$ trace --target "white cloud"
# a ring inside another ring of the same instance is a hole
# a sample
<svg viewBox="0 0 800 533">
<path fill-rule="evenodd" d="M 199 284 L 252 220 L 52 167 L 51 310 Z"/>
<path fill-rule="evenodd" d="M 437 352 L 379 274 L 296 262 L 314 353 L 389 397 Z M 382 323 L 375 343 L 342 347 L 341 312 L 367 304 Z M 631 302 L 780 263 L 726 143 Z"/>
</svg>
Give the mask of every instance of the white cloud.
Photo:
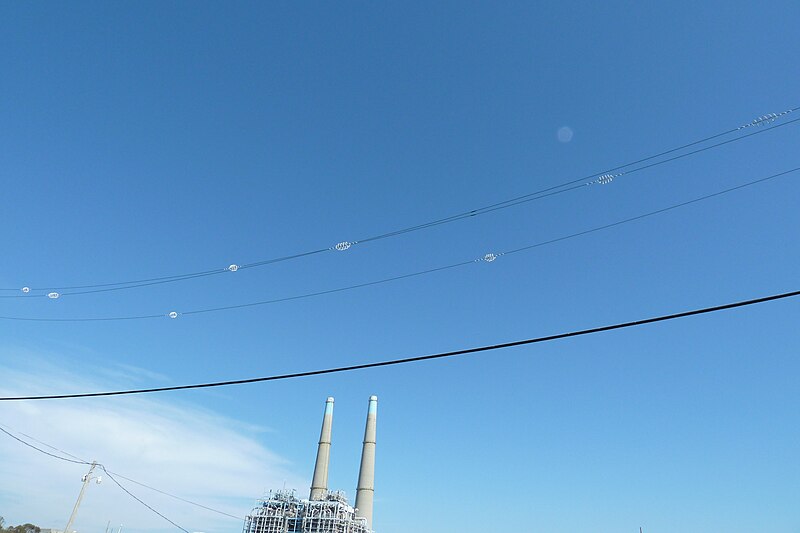
<svg viewBox="0 0 800 533">
<path fill-rule="evenodd" d="M 102 462 L 108 469 L 160 489 L 242 518 L 266 487 L 304 486 L 307 482 L 293 473 L 290 465 L 256 440 L 255 435 L 263 435 L 263 429 L 245 425 L 196 406 L 177 403 L 156 397 L 121 397 L 103 401 L 89 400 L 10 402 L 0 402 L 0 423 L 82 458 Z M 75 503 L 86 466 L 63 462 L 46 456 L 0 434 L 0 512 L 8 523 L 32 522 L 43 527 L 63 528 Z M 124 493 L 108 479 L 101 484 L 89 486 L 74 527 L 79 532 L 104 532 L 108 520 L 114 527 L 124 523 L 123 530 L 178 531 Z M 24 368 L 0 367 L 0 396 L 83 389 L 88 390 L 108 389 L 126 380 L 135 380 L 144 374 L 137 369 L 120 367 L 102 372 L 102 383 L 73 375 L 47 361 L 29 359 Z M 119 479 L 130 491 L 186 529 L 212 533 L 241 531 L 242 522 L 200 509 Z"/>
</svg>

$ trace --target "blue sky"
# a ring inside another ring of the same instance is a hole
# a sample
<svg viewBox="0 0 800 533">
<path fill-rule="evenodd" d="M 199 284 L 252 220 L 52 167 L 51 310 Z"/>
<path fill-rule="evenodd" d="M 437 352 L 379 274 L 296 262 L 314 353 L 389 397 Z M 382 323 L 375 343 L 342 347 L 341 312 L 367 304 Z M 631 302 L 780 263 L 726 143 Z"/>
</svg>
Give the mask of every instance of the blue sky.
<svg viewBox="0 0 800 533">
<path fill-rule="evenodd" d="M 270 3 L 7 3 L 0 8 L 0 176 L 2 180 L 2 287 L 98 283 L 211 269 L 319 248 L 445 216 L 597 172 L 800 105 L 795 1 L 753 6 L 743 2 L 603 3 Z M 375 526 L 379 533 L 492 530 L 565 531 L 799 532 L 800 401 L 796 393 L 797 302 L 787 301 L 671 323 L 445 361 L 286 382 L 162 395 L 151 399 L 0 405 L 0 422 L 110 464 L 128 475 L 242 514 L 263 489 L 285 481 L 307 491 L 325 397 L 336 396 L 331 486 L 354 493 L 367 398 L 380 396 Z M 33 323 L 0 321 L 0 360 L 7 392 L 38 390 L 61 392 L 232 379 L 405 356 L 537 336 L 797 289 L 798 176 L 791 175 L 665 215 L 463 269 L 317 298 L 231 312 L 141 322 Z M 798 126 L 792 126 L 580 191 L 436 228 L 301 260 L 181 283 L 71 298 L 0 300 L 0 315 L 47 317 L 130 315 L 235 304 L 321 290 L 432 268 L 602 225 L 798 166 Z M 0 512 L 8 520 L 63 528 L 83 472 L 5 441 Z M 80 532 L 124 520 L 131 530 L 170 531 L 109 485 L 89 495 L 76 525 Z M 144 491 L 140 494 L 193 531 L 237 532 L 241 522 L 217 520 Z M 208 447 L 207 465 L 182 459 L 188 420 L 199 420 L 193 439 Z M 71 433 L 67 420 L 96 420 L 124 419 L 130 437 L 111 440 L 100 421 Z M 215 495 L 212 482 L 180 481 L 202 468 L 241 475 Z M 174 441 L 144 438 L 148 428 L 170 428 Z M 63 484 L 12 487 L 19 475 Z M 568 126 L 575 134 L 561 143 L 556 132 Z"/>
</svg>

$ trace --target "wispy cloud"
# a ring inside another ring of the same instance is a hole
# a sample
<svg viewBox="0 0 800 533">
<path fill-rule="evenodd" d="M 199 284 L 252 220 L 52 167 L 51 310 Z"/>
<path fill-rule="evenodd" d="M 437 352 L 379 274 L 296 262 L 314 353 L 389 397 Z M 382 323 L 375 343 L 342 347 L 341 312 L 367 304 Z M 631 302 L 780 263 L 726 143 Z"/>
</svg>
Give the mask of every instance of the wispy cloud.
<svg viewBox="0 0 800 533">
<path fill-rule="evenodd" d="M 120 379 L 136 383 L 144 382 L 153 383 L 163 383 L 168 381 L 168 377 L 160 373 L 154 372 L 150 370 L 126 364 L 118 363 L 114 363 L 113 366 L 102 369 L 103 374 L 111 378 Z"/>
<path fill-rule="evenodd" d="M 269 450 L 255 438 L 264 432 L 197 406 L 171 403 L 157 398 L 127 397 L 101 402 L 86 401 L 50 402 L 13 402 L 0 404 L 0 423 L 87 460 L 101 461 L 111 470 L 166 491 L 237 516 L 243 516 L 266 486 L 303 486 L 307 483 L 294 473 L 289 463 Z M 80 479 L 88 467 L 54 460 L 0 434 L 0 508 L 9 523 L 33 522 L 43 527 L 63 528 L 80 489 Z M 133 367 L 109 369 L 90 379 L 73 375 L 53 363 L 29 358 L 25 365 L 0 365 L 0 395 L 71 390 L 79 387 L 85 390 L 105 388 L 146 375 Z M 82 532 L 103 532 L 109 519 L 113 525 L 125 524 L 123 530 L 178 531 L 126 495 L 110 481 L 89 487 L 74 528 Z M 177 501 L 120 479 L 133 492 L 189 531 L 222 532 L 239 532 L 243 523 Z"/>
</svg>

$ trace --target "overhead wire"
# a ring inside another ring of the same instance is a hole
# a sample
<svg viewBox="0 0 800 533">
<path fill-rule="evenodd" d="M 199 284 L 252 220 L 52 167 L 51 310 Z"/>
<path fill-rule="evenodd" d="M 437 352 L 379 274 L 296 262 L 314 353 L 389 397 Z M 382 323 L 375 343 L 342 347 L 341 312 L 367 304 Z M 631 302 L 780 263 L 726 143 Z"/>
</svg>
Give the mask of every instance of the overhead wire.
<svg viewBox="0 0 800 533">
<path fill-rule="evenodd" d="M 185 533 L 190 533 L 189 531 L 175 522 L 135 495 L 123 485 L 101 464 L 99 464 L 100 467 L 107 476 L 110 479 L 123 491 L 131 497 L 149 510 Z"/>
<path fill-rule="evenodd" d="M 73 458 L 71 459 L 50 453 L 27 442 L 11 433 L 12 428 L 0 423 L 0 431 L 15 440 L 39 452 L 54 458 L 73 463 L 87 465 L 91 465 L 92 463 L 63 450 L 55 447 L 18 430 L 13 430 L 17 433 L 35 442 L 53 450 L 57 451 L 61 454 Z M 242 518 L 178 496 L 146 484 L 113 471 L 108 471 L 104 465 L 97 463 L 109 476 L 112 474 L 119 478 L 161 494 L 183 502 L 224 516 L 239 520 L 243 519 Z"/>
<path fill-rule="evenodd" d="M 186 529 L 179 525 L 151 506 L 135 495 L 117 480 L 103 465 L 99 465 L 106 474 L 108 478 L 112 480 L 118 487 L 132 498 L 148 509 L 152 512 L 182 531 L 186 533 L 191 533 Z"/>
<path fill-rule="evenodd" d="M 291 374 L 181 386 L 94 393 L 16 397 L 1 397 L 0 401 L 75 398 L 171 391 L 253 383 L 365 369 L 458 356 L 608 331 L 741 307 L 798 296 L 799 290 L 738 302 L 629 322 L 518 341 L 421 356 Z M 796 107 L 778 114 L 767 115 L 742 126 L 582 178 L 447 217 L 346 243 L 348 248 L 354 245 L 388 238 L 496 211 L 584 187 L 595 182 L 576 184 L 590 178 L 615 171 L 660 157 L 754 126 L 761 125 L 800 108 Z M 110 283 L 41 288 L 32 290 L 74 290 L 79 292 L 59 294 L 65 296 L 114 291 L 187 280 L 230 272 L 232 268 L 226 267 L 191 273 Z M 784 172 L 634 217 L 536 244 L 485 256 L 494 258 L 519 252 L 617 226 L 711 198 L 800 170 L 793 169 Z M 183 312 L 182 315 L 198 314 L 279 302 L 322 295 L 394 281 L 473 264 L 481 260 L 473 260 L 380 280 L 319 292 L 260 302 Z M 186 533 L 190 532 L 168 518 L 128 490 L 114 476 L 207 510 L 237 519 L 238 517 L 168 493 L 119 474 L 110 472 L 104 465 L 98 464 L 108 477 L 124 492 L 154 513 Z M 630 174 L 744 139 L 748 137 L 800 121 L 795 119 L 771 127 L 618 174 L 614 177 Z M 31 439 L 72 458 L 56 455 L 31 444 L 0 427 L 0 431 L 22 444 L 51 457 L 64 461 L 87 465 L 91 463 L 25 435 Z M 330 251 L 337 248 L 327 247 L 291 255 L 268 259 L 240 265 L 237 269 L 253 268 Z M 163 314 L 124 317 L 94 318 L 90 320 L 134 320 L 148 318 L 162 318 Z M 4 319 L 28 320 L 14 317 L 0 317 Z M 48 296 L 44 294 L 21 297 Z M 19 291 L 14 288 L 1 291 Z"/>
<path fill-rule="evenodd" d="M 0 320 L 43 322 L 87 322 L 110 321 L 130 321 L 168 317 L 172 319 L 184 316 L 212 313 L 268 305 L 316 297 L 399 281 L 485 262 L 492 262 L 501 257 L 541 247 L 620 226 L 704 201 L 800 171 L 800 167 L 791 169 L 668 206 L 607 224 L 505 251 L 487 253 L 481 257 L 447 265 L 381 279 L 330 289 L 265 300 L 184 311 L 173 311 L 157 314 L 125 316 L 58 318 L 38 317 L 0 316 Z"/>
<path fill-rule="evenodd" d="M 344 251 L 356 245 L 397 236 L 489 213 L 575 190 L 598 183 L 604 183 L 603 179 L 611 179 L 630 174 L 680 159 L 735 142 L 800 121 L 800 118 L 783 122 L 721 142 L 626 171 L 620 171 L 628 167 L 656 159 L 755 126 L 765 126 L 790 113 L 800 110 L 800 106 L 778 113 L 772 113 L 757 118 L 749 123 L 630 162 L 579 178 L 502 201 L 423 223 L 351 241 L 343 241 L 335 245 L 289 255 L 257 261 L 240 265 L 232 264 L 227 267 L 189 273 L 109 283 L 46 287 L 0 288 L 0 291 L 22 291 L 23 294 L 0 295 L 0 298 L 24 298 L 47 297 L 54 299 L 62 297 L 124 290 L 164 284 L 211 276 L 302 258 L 330 251 Z M 40 294 L 30 294 L 41 291 L 45 291 Z M 61 293 L 55 291 L 75 291 Z"/>
<path fill-rule="evenodd" d="M 124 476 L 115 472 L 111 472 L 115 475 L 120 478 L 140 486 L 161 494 L 194 506 L 237 520 L 242 520 L 242 517 L 233 515 L 198 503 L 164 491 L 143 483 Z"/>
<path fill-rule="evenodd" d="M 91 463 L 78 459 L 72 459 L 54 454 L 42 449 L 19 438 L 8 431 L 4 427 L 0 426 L 0 431 L 15 440 L 19 442 L 28 447 L 40 452 L 53 458 L 72 463 L 79 464 L 83 464 L 87 465 Z"/>
<path fill-rule="evenodd" d="M 624 219 L 611 223 L 534 244 L 506 251 L 502 255 L 508 255 L 555 243 L 608 229 L 654 216 L 723 195 L 784 176 L 795 172 L 800 171 L 800 167 L 795 168 L 722 190 L 711 193 L 649 212 Z"/>
<path fill-rule="evenodd" d="M 576 330 L 544 336 L 425 355 L 391 359 L 373 362 L 291 373 L 242 379 L 150 388 L 65 394 L 0 397 L 0 401 L 58 400 L 82 398 L 92 398 L 167 392 L 241 385 L 284 380 L 348 372 L 450 358 L 529 345 L 623 329 L 734 309 L 764 303 L 793 298 L 800 295 L 800 290 L 786 292 L 697 309 L 585 329 Z"/>
<path fill-rule="evenodd" d="M 91 464 L 91 463 L 82 458 L 81 458 L 63 450 L 44 442 L 32 436 L 4 425 L 0 423 L 0 427 L 3 427 L 9 431 L 13 431 L 18 434 L 28 439 L 62 454 L 72 458 L 76 460 L 85 464 Z"/>
<path fill-rule="evenodd" d="M 799 118 L 732 139 L 675 156 L 626 171 L 620 172 L 616 171 L 691 147 L 740 130 L 748 125 L 742 126 L 672 149 L 625 164 L 544 189 L 523 195 L 500 202 L 457 214 L 434 221 L 355 241 L 351 244 L 362 243 L 398 235 L 409 232 L 492 212 L 525 203 L 555 194 L 566 192 L 600 183 L 596 180 L 588 182 L 585 181 L 596 177 L 605 178 L 616 178 L 677 160 L 745 139 L 764 132 L 800 121 Z M 800 109 L 796 107 L 774 116 L 781 116 Z M 565 186 L 570 188 L 558 191 Z"/>
</svg>

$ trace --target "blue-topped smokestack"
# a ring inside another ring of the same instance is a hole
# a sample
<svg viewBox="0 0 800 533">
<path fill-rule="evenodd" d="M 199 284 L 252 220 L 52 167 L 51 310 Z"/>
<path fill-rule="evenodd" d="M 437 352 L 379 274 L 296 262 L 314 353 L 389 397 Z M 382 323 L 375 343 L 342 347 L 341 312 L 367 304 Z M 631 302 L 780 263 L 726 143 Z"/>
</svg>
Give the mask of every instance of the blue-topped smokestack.
<svg viewBox="0 0 800 533">
<path fill-rule="evenodd" d="M 372 529 L 373 506 L 374 490 L 374 477 L 376 434 L 377 408 L 377 396 L 371 396 L 369 400 L 367 420 L 365 430 L 359 476 L 355 504 L 357 516 L 362 517 L 366 519 L 368 528 Z"/>
</svg>

